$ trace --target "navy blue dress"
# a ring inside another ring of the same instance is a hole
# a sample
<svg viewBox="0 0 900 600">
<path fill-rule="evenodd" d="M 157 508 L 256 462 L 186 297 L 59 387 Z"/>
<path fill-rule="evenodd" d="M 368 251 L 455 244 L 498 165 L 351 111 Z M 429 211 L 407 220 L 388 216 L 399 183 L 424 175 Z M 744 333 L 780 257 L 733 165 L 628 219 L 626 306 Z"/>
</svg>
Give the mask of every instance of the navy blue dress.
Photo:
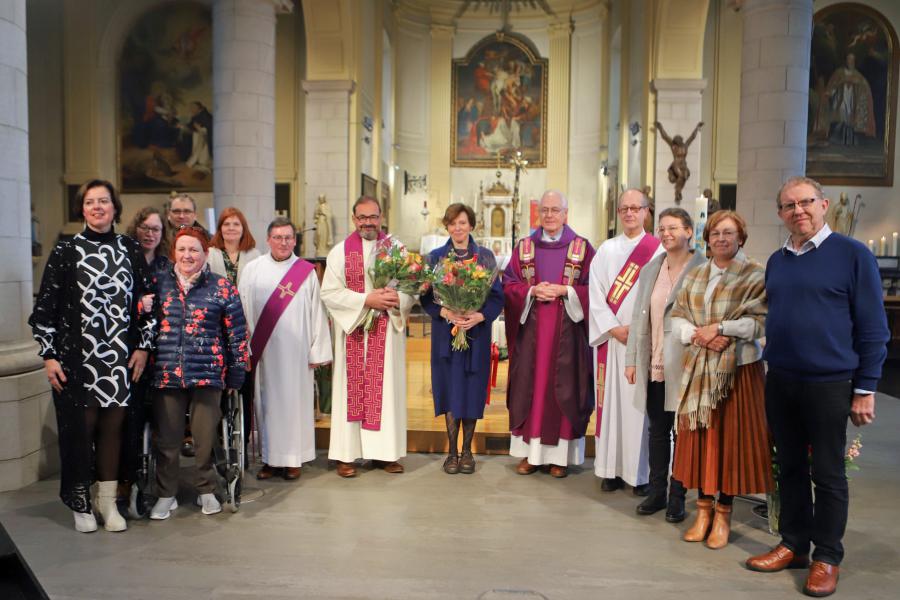
<svg viewBox="0 0 900 600">
<path fill-rule="evenodd" d="M 451 325 L 440 316 L 441 305 L 437 304 L 431 289 L 420 297 L 423 308 L 432 317 L 431 346 L 432 386 L 436 417 L 449 411 L 454 418 L 469 419 L 482 419 L 487 396 L 488 382 L 490 375 L 492 322 L 499 316 L 505 302 L 499 276 L 493 283 L 489 296 L 480 311 L 486 319 L 468 331 L 470 348 L 466 351 L 454 351 L 451 347 Z M 478 246 L 470 236 L 467 259 L 476 254 L 479 263 L 493 270 L 497 261 L 489 249 Z M 431 252 L 427 258 L 430 265 L 435 265 L 446 256 L 455 256 L 451 239 L 446 245 Z"/>
</svg>

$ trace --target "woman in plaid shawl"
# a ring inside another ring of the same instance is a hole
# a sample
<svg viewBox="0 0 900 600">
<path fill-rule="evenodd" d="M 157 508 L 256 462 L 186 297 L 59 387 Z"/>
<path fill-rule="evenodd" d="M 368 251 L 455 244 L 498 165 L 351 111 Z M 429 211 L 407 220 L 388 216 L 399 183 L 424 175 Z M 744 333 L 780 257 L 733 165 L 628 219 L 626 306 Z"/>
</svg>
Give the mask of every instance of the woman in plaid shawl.
<svg viewBox="0 0 900 600">
<path fill-rule="evenodd" d="M 710 218 L 704 233 L 712 258 L 687 274 L 672 311 L 672 333 L 686 345 L 679 403 L 673 477 L 683 482 L 685 487 L 698 489 L 697 514 L 695 521 L 682 538 L 690 542 L 706 541 L 708 547 L 716 549 L 727 545 L 730 528 L 732 496 L 740 494 L 764 493 L 772 487 L 770 446 L 764 405 L 764 372 L 758 339 L 763 337 L 767 308 L 763 267 L 745 256 L 741 249 L 747 238 L 745 221 L 733 211 L 717 211 Z"/>
</svg>

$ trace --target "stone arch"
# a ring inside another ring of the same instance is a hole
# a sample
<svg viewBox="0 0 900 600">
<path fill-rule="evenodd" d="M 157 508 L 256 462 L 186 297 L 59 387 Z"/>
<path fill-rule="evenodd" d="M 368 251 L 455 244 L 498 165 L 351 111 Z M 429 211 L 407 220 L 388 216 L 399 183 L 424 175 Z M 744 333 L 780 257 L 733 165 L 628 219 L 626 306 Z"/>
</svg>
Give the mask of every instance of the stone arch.
<svg viewBox="0 0 900 600">
<path fill-rule="evenodd" d="M 306 79 L 311 80 L 354 80 L 353 66 L 355 58 L 356 45 L 354 35 L 353 6 L 349 0 L 335 0 L 328 2 L 312 0 L 302 0 L 302 9 L 306 38 Z"/>
<path fill-rule="evenodd" d="M 702 79 L 704 38 L 710 0 L 658 0 L 654 28 L 655 47 L 653 56 L 652 79 Z"/>
</svg>

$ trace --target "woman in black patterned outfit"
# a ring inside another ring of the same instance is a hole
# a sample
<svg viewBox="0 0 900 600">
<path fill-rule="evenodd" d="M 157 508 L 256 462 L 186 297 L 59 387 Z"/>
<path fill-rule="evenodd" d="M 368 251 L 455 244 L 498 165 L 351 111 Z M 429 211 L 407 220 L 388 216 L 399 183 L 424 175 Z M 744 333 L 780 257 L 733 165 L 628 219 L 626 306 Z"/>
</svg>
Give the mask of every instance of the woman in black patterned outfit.
<svg viewBox="0 0 900 600">
<path fill-rule="evenodd" d="M 119 222 L 122 206 L 112 183 L 93 179 L 80 187 L 76 200 L 81 206 L 86 227 L 80 234 L 57 243 L 48 260 L 29 324 L 38 343 L 56 408 L 61 464 L 61 499 L 74 513 L 76 530 L 84 532 L 96 531 L 97 523 L 91 509 L 90 487 L 95 479 L 99 484 L 95 507 L 108 531 L 124 531 L 127 525 L 115 505 L 122 427 L 130 395 L 131 382 L 139 379 L 146 364 L 148 351 L 152 346 L 155 324 L 151 313 L 138 314 L 137 305 L 147 286 L 146 263 L 136 241 L 113 231 L 113 222 Z"/>
</svg>

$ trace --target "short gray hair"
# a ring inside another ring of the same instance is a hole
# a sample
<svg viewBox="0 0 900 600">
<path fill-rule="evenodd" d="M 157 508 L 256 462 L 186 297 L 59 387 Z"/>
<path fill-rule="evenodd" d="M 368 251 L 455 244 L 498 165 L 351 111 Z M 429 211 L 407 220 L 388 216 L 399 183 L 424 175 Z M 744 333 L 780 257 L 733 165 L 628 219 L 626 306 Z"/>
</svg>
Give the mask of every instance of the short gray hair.
<svg viewBox="0 0 900 600">
<path fill-rule="evenodd" d="M 286 217 L 278 216 L 270 222 L 270 223 L 267 227 L 267 237 L 271 235 L 271 231 L 275 228 L 284 227 L 290 227 L 294 236 L 296 236 L 296 228 L 292 222 Z"/>
<path fill-rule="evenodd" d="M 553 189 L 549 189 L 543 193 L 539 202 L 539 205 L 543 204 L 543 199 L 549 195 L 554 195 L 558 196 L 561 200 L 562 208 L 566 210 L 568 209 L 568 204 L 567 197 L 561 191 Z"/>
<path fill-rule="evenodd" d="M 172 204 L 177 200 L 186 200 L 191 202 L 193 211 L 196 212 L 197 209 L 196 202 L 192 196 L 185 192 L 181 192 L 171 191 L 169 200 L 166 202 L 165 207 L 167 212 L 171 211 Z"/>
<path fill-rule="evenodd" d="M 824 199 L 826 196 L 822 185 L 817 181 L 806 176 L 794 176 L 786 180 L 779 190 L 776 196 L 776 205 L 780 210 L 781 206 L 781 197 L 782 193 L 791 188 L 805 184 L 814 188 L 818 199 Z"/>
<path fill-rule="evenodd" d="M 633 192 L 639 194 L 641 198 L 641 205 L 645 208 L 649 206 L 649 200 L 646 194 L 642 190 L 635 188 L 628 188 L 621 193 L 618 198 L 616 205 L 617 207 L 621 206 L 621 202 L 625 195 Z"/>
</svg>

